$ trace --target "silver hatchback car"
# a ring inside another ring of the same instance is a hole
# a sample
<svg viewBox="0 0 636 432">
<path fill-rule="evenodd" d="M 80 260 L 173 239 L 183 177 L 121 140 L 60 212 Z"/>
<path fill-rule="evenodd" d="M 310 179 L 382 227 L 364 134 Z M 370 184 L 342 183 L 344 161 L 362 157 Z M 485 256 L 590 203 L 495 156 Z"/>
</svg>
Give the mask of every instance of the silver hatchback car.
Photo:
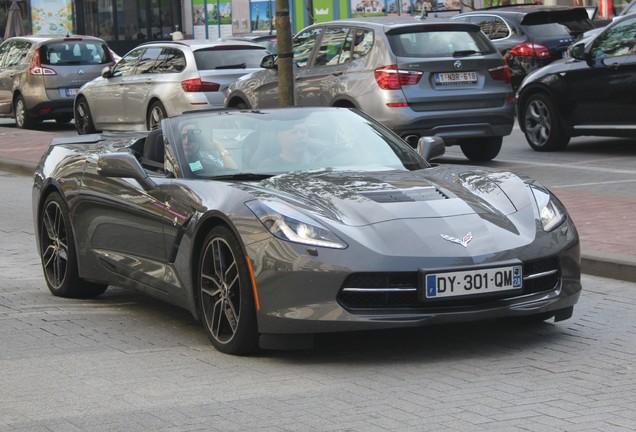
<svg viewBox="0 0 636 432">
<path fill-rule="evenodd" d="M 38 35 L 9 38 L 0 45 L 0 117 L 13 117 L 18 128 L 31 128 L 42 120 L 53 119 L 60 123 L 66 123 L 73 119 L 73 102 L 78 89 L 87 82 L 99 76 L 103 68 L 114 63 L 113 54 L 102 39 L 89 36 Z"/>
<path fill-rule="evenodd" d="M 502 57 L 477 25 L 464 23 L 424 20 L 408 17 L 379 17 L 339 20 L 313 25 L 299 32 L 293 39 L 295 102 L 301 106 L 333 106 L 358 108 L 385 124 L 414 147 L 422 135 L 439 135 L 449 145 L 458 144 L 469 159 L 476 161 L 492 160 L 499 153 L 503 137 L 511 133 L 515 119 L 514 96 L 510 82 L 510 72 Z M 262 66 L 267 69 L 242 77 L 230 87 L 225 107 L 246 108 L 264 108 L 278 106 L 278 76 L 275 56 L 265 57 Z"/>
<path fill-rule="evenodd" d="M 82 87 L 76 97 L 74 108 L 75 125 L 79 135 L 104 130 L 152 130 L 157 128 L 164 117 L 170 117 L 190 111 L 223 107 L 227 87 L 240 76 L 260 69 L 261 60 L 268 52 L 265 47 L 251 42 L 233 41 L 181 40 L 183 41 L 150 42 L 140 45 L 125 55 L 111 68 L 105 69 L 101 76 Z"/>
</svg>

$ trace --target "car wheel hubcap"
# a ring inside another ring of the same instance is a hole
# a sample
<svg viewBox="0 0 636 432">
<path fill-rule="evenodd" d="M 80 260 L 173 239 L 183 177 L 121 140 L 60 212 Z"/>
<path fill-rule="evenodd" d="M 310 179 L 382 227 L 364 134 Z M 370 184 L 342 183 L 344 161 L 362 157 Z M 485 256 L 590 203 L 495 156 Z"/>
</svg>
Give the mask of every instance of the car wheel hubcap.
<svg viewBox="0 0 636 432">
<path fill-rule="evenodd" d="M 43 214 L 42 247 L 42 254 L 44 270 L 48 281 L 54 288 L 58 288 L 63 284 L 66 274 L 68 259 L 68 245 L 66 231 L 64 225 L 62 210 L 58 204 L 54 202 L 50 202 L 45 209 Z"/>
<path fill-rule="evenodd" d="M 153 130 L 159 128 L 162 120 L 164 117 L 162 110 L 158 107 L 155 107 L 151 112 L 150 126 L 150 130 Z"/>
<path fill-rule="evenodd" d="M 541 100 L 533 100 L 528 106 L 525 117 L 525 125 L 526 133 L 531 143 L 537 146 L 542 146 L 546 144 L 550 136 L 551 128 L 551 118 L 547 107 Z"/>
<path fill-rule="evenodd" d="M 208 245 L 204 253 L 200 282 L 202 308 L 206 324 L 212 335 L 219 343 L 228 343 L 236 332 L 240 316 L 240 283 L 238 273 L 238 267 L 232 251 L 226 241 L 220 238 L 214 238 Z"/>
<path fill-rule="evenodd" d="M 81 130 L 85 130 L 86 129 L 87 121 L 88 121 L 87 117 L 88 117 L 86 108 L 84 104 L 80 103 L 77 108 L 79 126 Z"/>
<path fill-rule="evenodd" d="M 24 104 L 23 104 L 22 100 L 18 100 L 16 104 L 16 114 L 15 112 L 16 118 L 16 122 L 20 127 L 24 124 L 25 112 Z"/>
</svg>

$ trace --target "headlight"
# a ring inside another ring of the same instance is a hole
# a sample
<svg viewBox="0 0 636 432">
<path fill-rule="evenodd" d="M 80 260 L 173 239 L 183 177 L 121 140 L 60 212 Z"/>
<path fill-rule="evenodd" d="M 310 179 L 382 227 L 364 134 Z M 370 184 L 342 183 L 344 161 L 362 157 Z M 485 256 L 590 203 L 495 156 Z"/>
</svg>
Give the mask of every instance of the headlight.
<svg viewBox="0 0 636 432">
<path fill-rule="evenodd" d="M 328 229 L 308 216 L 289 206 L 282 203 L 274 202 L 265 203 L 256 200 L 247 202 L 246 205 L 272 234 L 280 239 L 292 242 L 315 246 L 330 248 L 343 249 L 349 246 Z"/>
<path fill-rule="evenodd" d="M 550 232 L 563 223 L 566 218 L 566 214 L 565 210 L 559 202 L 552 196 L 548 190 L 536 182 L 529 185 L 532 191 L 535 199 L 544 231 Z"/>
</svg>

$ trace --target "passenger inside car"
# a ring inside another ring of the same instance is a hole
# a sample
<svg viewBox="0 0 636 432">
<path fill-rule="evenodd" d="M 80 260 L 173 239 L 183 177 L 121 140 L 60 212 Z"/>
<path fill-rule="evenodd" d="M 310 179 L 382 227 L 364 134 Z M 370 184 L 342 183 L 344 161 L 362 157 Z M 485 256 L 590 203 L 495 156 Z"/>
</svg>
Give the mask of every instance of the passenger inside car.
<svg viewBox="0 0 636 432">
<path fill-rule="evenodd" d="M 208 139 L 200 128 L 195 123 L 187 123 L 181 127 L 181 143 L 186 162 L 188 166 L 193 173 L 198 173 L 209 174 L 224 168 L 235 169 L 238 167 L 230 153 L 221 144 L 218 140 L 212 139 Z"/>
</svg>

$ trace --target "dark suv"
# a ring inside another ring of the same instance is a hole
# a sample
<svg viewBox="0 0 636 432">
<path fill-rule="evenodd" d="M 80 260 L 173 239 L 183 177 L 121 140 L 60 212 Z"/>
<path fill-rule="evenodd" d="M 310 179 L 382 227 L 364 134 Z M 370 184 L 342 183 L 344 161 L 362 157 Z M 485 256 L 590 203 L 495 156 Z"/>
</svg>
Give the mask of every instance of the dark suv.
<svg viewBox="0 0 636 432">
<path fill-rule="evenodd" d="M 577 40 L 584 32 L 595 28 L 585 7 L 550 6 L 536 5 L 515 5 L 511 6 L 490 8 L 468 12 L 454 16 L 453 20 L 477 24 L 502 54 L 506 60 L 511 72 L 512 86 L 516 89 L 527 74 L 532 71 L 564 57 L 567 47 Z"/>
<path fill-rule="evenodd" d="M 103 68 L 114 63 L 113 54 L 102 39 L 88 36 L 38 36 L 16 37 L 8 39 L 0 45 L 0 117 L 13 117 L 18 128 L 30 128 L 40 121 L 53 118 L 60 123 L 66 123 L 73 119 L 73 102 L 78 89 L 87 82 L 99 76 Z"/>
<path fill-rule="evenodd" d="M 636 14 L 627 14 L 616 19 L 595 36 L 575 43 L 569 50 L 569 59 L 555 62 L 528 75 L 521 86 L 517 95 L 518 118 L 520 126 L 530 146 L 537 151 L 551 151 L 564 149 L 572 137 L 585 135 L 592 136 L 610 136 L 636 138 Z"/>
</svg>

